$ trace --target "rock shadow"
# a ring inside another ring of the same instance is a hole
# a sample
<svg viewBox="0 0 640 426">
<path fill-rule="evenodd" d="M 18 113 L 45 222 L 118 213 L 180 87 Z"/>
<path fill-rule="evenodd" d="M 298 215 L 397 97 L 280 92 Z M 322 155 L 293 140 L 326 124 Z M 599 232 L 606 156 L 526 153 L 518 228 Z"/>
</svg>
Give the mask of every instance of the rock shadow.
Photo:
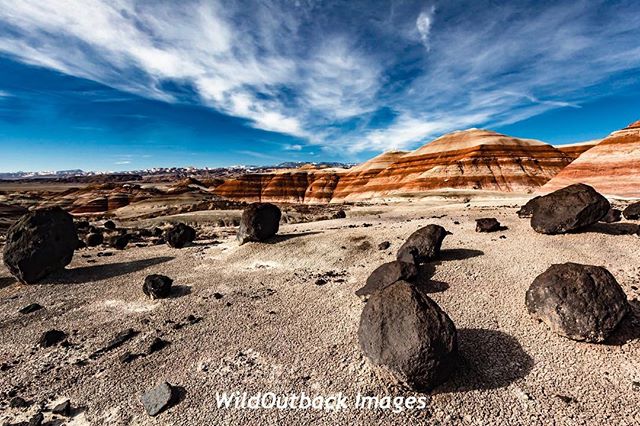
<svg viewBox="0 0 640 426">
<path fill-rule="evenodd" d="M 416 278 L 412 281 L 421 289 L 428 293 L 436 293 L 445 291 L 450 287 L 446 282 L 434 280 L 431 279 L 436 271 L 435 265 L 431 263 L 422 264 L 417 266 L 418 272 Z"/>
<path fill-rule="evenodd" d="M 13 284 L 18 281 L 13 277 L 0 277 L 0 289 L 7 287 Z"/>
<path fill-rule="evenodd" d="M 180 285 L 172 285 L 171 290 L 170 296 L 168 297 L 173 299 L 178 298 L 185 296 L 186 296 L 192 293 L 191 287 L 190 286 Z"/>
<path fill-rule="evenodd" d="M 456 368 L 452 376 L 446 383 L 435 389 L 434 393 L 445 393 L 496 389 L 505 387 L 516 381 L 525 377 L 533 369 L 534 361 L 524 350 L 517 339 L 501 331 L 482 329 L 458 329 L 458 336 L 459 353 Z"/>
<path fill-rule="evenodd" d="M 58 273 L 52 275 L 42 281 L 38 284 L 83 284 L 115 277 L 139 271 L 152 266 L 167 262 L 174 259 L 174 257 L 165 256 L 128 262 L 114 263 L 81 267 L 70 269 L 66 269 Z"/>
<path fill-rule="evenodd" d="M 440 255 L 438 256 L 438 260 L 441 261 L 464 260 L 479 256 L 484 255 L 484 252 L 480 250 L 459 248 L 457 249 L 444 249 L 440 251 Z"/>
<path fill-rule="evenodd" d="M 599 233 L 609 235 L 627 235 L 640 234 L 640 225 L 636 224 L 628 223 L 602 223 L 600 222 L 576 231 L 576 233 Z"/>
<path fill-rule="evenodd" d="M 304 236 L 322 234 L 322 231 L 307 231 L 309 232 L 304 232 L 292 234 L 278 234 L 271 238 L 263 242 L 267 244 L 275 244 L 283 242 L 292 239 Z"/>
<path fill-rule="evenodd" d="M 633 340 L 640 339 L 640 301 L 636 300 L 629 301 L 629 312 L 622 320 L 618 326 L 607 339 L 604 343 L 607 345 L 620 346 Z"/>
</svg>

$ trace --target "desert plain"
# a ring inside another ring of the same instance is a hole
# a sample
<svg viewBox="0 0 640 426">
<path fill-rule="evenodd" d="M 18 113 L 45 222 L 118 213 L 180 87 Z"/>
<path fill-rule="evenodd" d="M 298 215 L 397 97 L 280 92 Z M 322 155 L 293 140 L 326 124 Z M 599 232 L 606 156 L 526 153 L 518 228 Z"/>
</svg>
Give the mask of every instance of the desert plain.
<svg viewBox="0 0 640 426">
<path fill-rule="evenodd" d="M 149 424 L 336 424 L 526 424 L 537 425 L 638 424 L 640 420 L 640 314 L 637 222 L 599 223 L 569 235 L 542 235 L 532 230 L 528 219 L 520 219 L 515 212 L 532 196 L 488 193 L 473 196 L 426 197 L 346 206 L 346 218 L 282 224 L 278 235 L 267 242 L 238 245 L 235 226 L 219 226 L 215 211 L 115 223 L 121 228 L 153 226 L 159 221 L 191 221 L 199 232 L 193 244 L 178 250 L 167 245 L 131 244 L 124 251 L 101 247 L 78 249 L 67 269 L 31 286 L 18 283 L 3 265 L 0 269 L 0 422 L 28 421 L 39 410 L 50 424 L 144 425 Z M 362 354 L 358 344 L 358 322 L 364 303 L 355 293 L 379 264 L 394 260 L 397 249 L 412 232 L 428 224 L 439 224 L 452 233 L 444 239 L 440 258 L 421 269 L 417 282 L 450 317 L 458 330 L 459 359 L 452 377 L 431 392 L 419 393 L 385 380 Z M 580 343 L 554 334 L 546 325 L 532 319 L 525 306 L 525 293 L 534 278 L 553 264 L 566 261 L 603 266 L 613 274 L 630 301 L 631 312 L 605 344 Z M 345 410 L 218 409 L 215 392 L 232 392 L 325 395 L 342 393 L 352 404 Z M 146 414 L 140 400 L 142 394 L 164 380 L 179 390 L 179 401 L 154 418 Z M 379 397 L 427 397 L 425 409 L 355 408 L 353 402 L 358 394 Z M 165 274 L 175 281 L 168 299 L 148 299 L 141 288 L 148 274 Z M 42 349 L 37 343 L 43 331 L 61 329 L 68 337 L 65 344 Z M 477 233 L 475 219 L 495 216 L 506 229 L 493 233 Z M 69 418 L 53 414 L 48 410 L 67 399 L 73 408 Z M 118 334 L 131 328 L 125 341 L 109 349 L 109 344 Z M 28 401 L 28 407 L 10 407 L 9 402 L 16 395 Z M 33 302 L 44 307 L 26 315 L 17 311 Z M 164 343 L 151 350 L 156 337 Z"/>
</svg>

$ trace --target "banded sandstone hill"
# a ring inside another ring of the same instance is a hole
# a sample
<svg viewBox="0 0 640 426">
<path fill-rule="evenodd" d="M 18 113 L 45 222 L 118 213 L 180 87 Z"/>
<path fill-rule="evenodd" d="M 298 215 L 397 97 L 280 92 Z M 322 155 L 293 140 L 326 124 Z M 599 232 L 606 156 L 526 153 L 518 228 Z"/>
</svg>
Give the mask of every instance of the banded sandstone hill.
<svg viewBox="0 0 640 426">
<path fill-rule="evenodd" d="M 640 120 L 623 129 L 614 132 L 595 146 L 584 153 L 541 188 L 540 192 L 549 192 L 574 183 L 584 183 L 594 187 L 598 191 L 606 195 L 628 198 L 640 198 Z"/>
<path fill-rule="evenodd" d="M 412 152 L 388 152 L 351 169 L 300 170 L 259 174 L 252 174 L 229 180 L 215 189 L 216 194 L 226 198 L 247 201 L 270 201 L 315 203 L 319 202 L 364 200 L 372 198 L 410 195 L 436 190 L 481 190 L 515 192 L 530 192 L 540 187 L 571 162 L 574 157 L 548 144 L 535 140 L 514 138 L 487 130 L 470 129 L 445 135 Z"/>
</svg>

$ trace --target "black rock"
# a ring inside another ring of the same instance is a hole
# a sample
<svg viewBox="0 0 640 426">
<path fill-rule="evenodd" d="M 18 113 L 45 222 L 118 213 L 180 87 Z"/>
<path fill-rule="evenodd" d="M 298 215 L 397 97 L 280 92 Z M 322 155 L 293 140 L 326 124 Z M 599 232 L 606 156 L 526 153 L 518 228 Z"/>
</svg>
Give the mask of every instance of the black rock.
<svg viewBox="0 0 640 426">
<path fill-rule="evenodd" d="M 374 364 L 381 367 L 382 371 L 391 373 L 397 381 L 419 390 L 430 390 L 445 381 L 454 369 L 457 351 L 457 335 L 455 326 L 444 311 L 420 289 L 404 281 L 399 281 L 371 295 L 362 312 L 358 332 L 360 346 L 365 356 Z"/>
<path fill-rule="evenodd" d="M 417 271 L 415 264 L 395 260 L 391 262 L 385 263 L 374 270 L 367 279 L 365 286 L 357 290 L 355 294 L 362 297 L 367 296 L 377 291 L 379 291 L 398 281 L 409 281 L 416 277 Z"/>
<path fill-rule="evenodd" d="M 88 221 L 84 220 L 76 222 L 75 221 L 75 226 L 77 230 L 85 230 L 89 229 L 90 225 L 90 224 Z"/>
<path fill-rule="evenodd" d="M 611 273 L 602 267 L 569 263 L 553 265 L 535 279 L 526 294 L 526 305 L 529 312 L 533 317 L 544 322 L 556 333 L 574 340 L 592 342 L 603 342 L 618 325 L 629 309 L 626 295 Z"/>
<path fill-rule="evenodd" d="M 636 202 L 626 207 L 623 212 L 625 219 L 630 220 L 636 220 L 640 219 L 640 202 Z"/>
<path fill-rule="evenodd" d="M 397 260 L 409 263 L 419 263 L 431 260 L 439 254 L 442 242 L 447 235 L 451 234 L 441 226 L 431 224 L 419 229 L 409 236 L 409 237 L 400 248 L 397 254 Z"/>
<path fill-rule="evenodd" d="M 333 218 L 338 219 L 346 218 L 346 212 L 343 210 L 341 209 L 334 213 Z"/>
<path fill-rule="evenodd" d="M 87 247 L 86 243 L 80 239 L 78 239 L 78 241 L 76 243 L 76 250 L 80 249 L 85 248 Z"/>
<path fill-rule="evenodd" d="M 378 246 L 378 249 L 381 250 L 385 250 L 389 248 L 391 244 L 389 241 L 383 241 L 385 242 L 381 242 Z"/>
<path fill-rule="evenodd" d="M 497 219 L 493 218 L 483 218 L 479 219 L 476 219 L 476 232 L 482 232 L 487 233 L 500 231 L 502 228 L 500 223 Z"/>
<path fill-rule="evenodd" d="M 163 230 L 161 228 L 157 227 L 156 226 L 153 230 L 153 236 L 157 237 L 161 237 L 163 234 Z"/>
<path fill-rule="evenodd" d="M 124 250 L 129 243 L 131 239 L 130 235 L 128 234 L 122 234 L 124 235 L 120 235 L 113 237 L 110 241 L 110 245 L 118 250 Z"/>
<path fill-rule="evenodd" d="M 218 292 L 215 292 L 213 295 L 214 298 L 216 299 L 220 299 L 224 297 L 224 295 Z"/>
<path fill-rule="evenodd" d="M 38 344 L 44 348 L 53 346 L 58 344 L 66 339 L 67 335 L 62 331 L 53 329 L 43 333 L 40 338 Z"/>
<path fill-rule="evenodd" d="M 107 220 L 103 225 L 103 227 L 107 230 L 111 231 L 116 229 L 116 224 L 111 220 Z"/>
<path fill-rule="evenodd" d="M 90 355 L 90 358 L 95 359 L 107 352 L 117 348 L 121 346 L 128 341 L 134 337 L 139 333 L 131 328 L 128 328 L 119 333 L 104 347 L 96 351 Z"/>
<path fill-rule="evenodd" d="M 24 215 L 8 229 L 4 251 L 4 263 L 12 274 L 20 281 L 28 284 L 35 283 L 50 274 L 61 270 L 70 263 L 77 245 L 78 238 L 72 216 L 58 207 L 35 210 Z"/>
<path fill-rule="evenodd" d="M 159 414 L 174 403 L 177 395 L 175 390 L 168 382 L 163 382 L 144 393 L 141 397 L 141 401 L 148 415 L 155 416 Z"/>
<path fill-rule="evenodd" d="M 146 277 L 143 285 L 143 293 L 152 299 L 157 299 L 166 298 L 170 296 L 173 280 L 166 276 L 157 274 L 153 274 Z"/>
<path fill-rule="evenodd" d="M 12 398 L 9 403 L 9 406 L 13 408 L 25 408 L 31 405 L 30 403 L 23 398 L 18 396 Z"/>
<path fill-rule="evenodd" d="M 196 237 L 196 233 L 195 229 L 183 223 L 179 223 L 174 225 L 170 228 L 164 233 L 164 238 L 169 246 L 176 248 L 182 248 L 189 243 L 193 242 Z"/>
<path fill-rule="evenodd" d="M 102 233 L 96 232 L 95 233 L 91 233 L 87 234 L 85 241 L 87 246 L 92 247 L 98 246 L 104 242 L 104 238 Z"/>
<path fill-rule="evenodd" d="M 28 426 L 41 426 L 44 420 L 44 416 L 42 413 L 38 412 L 38 413 L 31 417 L 28 423 Z"/>
<path fill-rule="evenodd" d="M 534 204 L 531 225 L 536 232 L 547 234 L 560 234 L 576 230 L 600 221 L 608 212 L 610 208 L 610 202 L 590 186 L 582 184 L 574 184 L 541 197 Z"/>
<path fill-rule="evenodd" d="M 149 355 L 156 352 L 161 350 L 170 344 L 170 342 L 162 339 L 158 337 L 155 337 L 149 346 L 147 350 L 147 354 Z"/>
<path fill-rule="evenodd" d="M 612 208 L 608 210 L 608 212 L 601 220 L 602 222 L 609 223 L 613 223 L 621 221 L 622 215 L 622 211 L 618 209 Z"/>
<path fill-rule="evenodd" d="M 20 309 L 19 313 L 23 314 L 27 314 L 32 313 L 39 310 L 43 308 L 40 304 L 36 303 L 32 303 L 32 304 L 27 305 Z"/>
<path fill-rule="evenodd" d="M 69 400 L 66 400 L 58 404 L 52 409 L 52 413 L 58 415 L 60 415 L 68 417 L 71 415 L 71 405 Z"/>
<path fill-rule="evenodd" d="M 260 242 L 268 239 L 276 235 L 279 229 L 279 224 L 281 216 L 281 212 L 278 207 L 270 203 L 252 203 L 244 210 L 241 218 L 237 236 L 240 245 L 250 241 Z"/>
<path fill-rule="evenodd" d="M 533 210 L 535 205 L 537 201 L 542 196 L 536 196 L 528 201 L 525 205 L 520 208 L 516 213 L 520 218 L 530 218 L 533 214 Z"/>
</svg>

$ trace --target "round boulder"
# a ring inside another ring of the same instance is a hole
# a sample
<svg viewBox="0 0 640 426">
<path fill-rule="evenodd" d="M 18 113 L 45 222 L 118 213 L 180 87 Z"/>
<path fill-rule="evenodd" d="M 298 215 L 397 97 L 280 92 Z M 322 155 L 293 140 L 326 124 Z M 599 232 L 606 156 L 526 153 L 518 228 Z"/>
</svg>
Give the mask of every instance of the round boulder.
<svg viewBox="0 0 640 426">
<path fill-rule="evenodd" d="M 404 281 L 398 281 L 384 289 L 371 295 L 362 312 L 358 332 L 360 346 L 365 356 L 383 372 L 390 373 L 397 381 L 418 390 L 430 390 L 444 382 L 452 372 L 455 364 L 457 352 L 457 333 L 454 324 L 443 310 L 421 290 Z"/>
<path fill-rule="evenodd" d="M 264 241 L 276 235 L 279 229 L 279 224 L 281 217 L 281 212 L 278 207 L 270 203 L 252 203 L 244 210 L 240 222 L 237 238 L 241 245 L 247 242 L 252 241 L 259 242 Z"/>
<path fill-rule="evenodd" d="M 628 220 L 636 220 L 640 219 L 640 202 L 636 202 L 636 203 L 631 204 L 624 209 L 623 213 L 624 217 Z"/>
<path fill-rule="evenodd" d="M 609 223 L 613 223 L 621 221 L 622 215 L 622 211 L 618 209 L 612 208 L 608 211 L 608 212 L 601 220 L 601 222 Z"/>
<path fill-rule="evenodd" d="M 603 342 L 618 325 L 629 309 L 626 295 L 611 273 L 602 267 L 572 263 L 553 265 L 535 279 L 526 294 L 526 305 L 529 312 L 533 317 L 544 322 L 557 334 L 574 340 L 592 342 Z"/>
<path fill-rule="evenodd" d="M 377 291 L 379 291 L 400 280 L 411 281 L 417 274 L 417 269 L 414 263 L 401 262 L 396 260 L 391 262 L 385 263 L 376 268 L 367 279 L 365 286 L 356 291 L 356 296 L 365 297 Z"/>
<path fill-rule="evenodd" d="M 541 197 L 534 202 L 531 223 L 532 228 L 537 232 L 545 234 L 560 234 L 570 232 L 598 222 L 607 215 L 611 207 L 609 201 L 590 186 L 583 184 L 574 184 Z"/>
<path fill-rule="evenodd" d="M 35 283 L 50 274 L 61 270 L 70 263 L 78 243 L 78 237 L 72 216 L 58 207 L 39 209 L 26 214 L 13 224 L 7 233 L 6 242 L 3 258 L 5 264 L 11 273 L 20 281 L 28 284 Z"/>
<path fill-rule="evenodd" d="M 497 219 L 493 218 L 482 218 L 480 219 L 476 219 L 476 232 L 480 232 L 485 233 L 501 231 L 502 227 L 500 223 Z"/>
<path fill-rule="evenodd" d="M 104 238 L 102 233 L 98 232 L 92 232 L 87 235 L 85 241 L 87 245 L 87 246 L 92 247 L 98 246 L 104 242 Z"/>
<path fill-rule="evenodd" d="M 147 276 L 144 281 L 143 287 L 143 291 L 145 295 L 152 299 L 158 299 L 170 297 L 169 296 L 171 292 L 171 287 L 173 283 L 172 279 L 166 276 L 157 274 L 153 274 Z"/>
<path fill-rule="evenodd" d="M 405 242 L 400 248 L 397 254 L 397 260 L 409 263 L 416 263 L 416 264 L 430 260 L 434 258 L 439 254 L 442 243 L 445 237 L 451 234 L 442 227 L 442 226 L 431 224 L 419 229 L 409 236 Z"/>
<path fill-rule="evenodd" d="M 183 223 L 179 223 L 169 228 L 165 233 L 165 239 L 168 245 L 174 248 L 182 248 L 189 243 L 193 242 L 196 237 L 196 232 L 194 228 Z"/>
</svg>

